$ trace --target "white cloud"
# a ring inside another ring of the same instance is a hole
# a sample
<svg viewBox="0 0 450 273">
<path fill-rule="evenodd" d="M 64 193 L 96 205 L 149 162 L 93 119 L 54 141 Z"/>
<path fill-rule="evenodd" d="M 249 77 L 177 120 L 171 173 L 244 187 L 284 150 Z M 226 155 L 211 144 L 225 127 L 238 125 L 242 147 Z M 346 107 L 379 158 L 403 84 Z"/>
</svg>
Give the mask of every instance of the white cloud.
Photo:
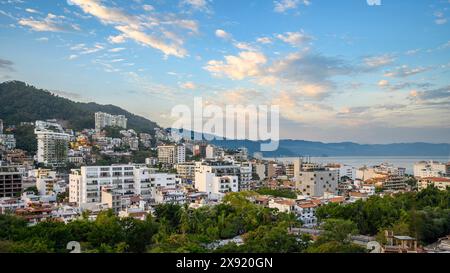
<svg viewBox="0 0 450 273">
<path fill-rule="evenodd" d="M 147 5 L 143 5 L 143 9 L 146 11 L 153 11 L 154 9 L 155 8 L 151 5 L 145 4 Z"/>
<path fill-rule="evenodd" d="M 160 26 L 164 22 L 156 18 L 144 16 L 136 16 L 128 14 L 119 9 L 102 5 L 102 2 L 98 0 L 68 0 L 68 4 L 77 5 L 86 13 L 95 16 L 103 23 L 107 25 L 114 25 L 115 29 L 122 33 L 116 36 L 110 36 L 107 40 L 111 43 L 123 43 L 126 39 L 130 39 L 142 45 L 148 46 L 161 51 L 166 57 L 171 55 L 182 58 L 188 55 L 186 50 L 180 46 L 182 44 L 180 37 Z M 186 20 L 180 20 L 177 26 L 196 31 L 197 27 L 192 21 Z M 173 43 L 165 40 L 164 37 L 175 42 Z M 159 36 L 154 30 L 160 31 Z M 147 30 L 151 29 L 151 35 Z"/>
<path fill-rule="evenodd" d="M 30 27 L 33 31 L 44 32 L 60 32 L 72 30 L 78 30 L 76 25 L 70 25 L 63 21 L 64 16 L 57 16 L 53 14 L 49 13 L 45 18 L 41 19 L 28 18 L 23 18 L 18 21 L 19 25 Z"/>
<path fill-rule="evenodd" d="M 245 51 L 256 51 L 256 50 L 253 46 L 248 43 L 242 42 L 238 42 L 234 43 L 234 46 L 239 49 Z"/>
<path fill-rule="evenodd" d="M 383 88 L 389 86 L 390 82 L 389 84 L 389 81 L 385 80 L 381 80 L 378 82 L 378 86 Z"/>
<path fill-rule="evenodd" d="M 313 39 L 312 38 L 312 37 L 307 35 L 302 32 L 287 32 L 283 34 L 278 34 L 276 37 L 284 42 L 289 44 L 293 46 L 298 46 L 303 44 Z"/>
<path fill-rule="evenodd" d="M 196 84 L 192 82 L 186 82 L 181 84 L 180 83 L 180 87 L 184 89 L 188 89 L 192 90 L 197 88 Z"/>
<path fill-rule="evenodd" d="M 306 0 L 281 0 L 279 1 L 274 1 L 274 6 L 275 4 L 274 10 L 275 12 L 282 13 L 286 12 L 287 10 L 299 8 L 297 7 L 302 4 L 306 6 L 310 5 L 310 1 Z"/>
<path fill-rule="evenodd" d="M 238 56 L 225 56 L 225 61 L 221 61 L 213 60 L 209 61 L 204 68 L 211 73 L 216 76 L 226 76 L 234 80 L 241 80 L 248 77 L 258 76 L 261 72 L 261 66 L 267 62 L 265 55 L 259 52 L 253 52 L 243 51 L 245 52 L 240 52 Z"/>
<path fill-rule="evenodd" d="M 182 6 L 187 6 L 194 10 L 202 11 L 207 12 L 211 12 L 211 10 L 208 4 L 207 0 L 182 0 L 181 3 Z"/>
<path fill-rule="evenodd" d="M 121 31 L 126 37 L 134 40 L 139 43 L 159 50 L 163 52 L 167 56 L 171 55 L 182 58 L 186 56 L 187 52 L 182 48 L 177 45 L 173 44 L 168 44 L 155 37 L 154 37 L 143 32 L 130 26 L 117 26 L 116 29 Z"/>
<path fill-rule="evenodd" d="M 384 54 L 386 55 L 383 55 L 368 57 L 363 60 L 366 65 L 370 68 L 377 68 L 381 67 L 386 66 L 393 63 L 395 60 L 394 56 L 393 56 L 389 54 Z"/>
<path fill-rule="evenodd" d="M 428 71 L 430 68 L 425 67 L 421 67 L 411 68 L 409 66 L 405 65 L 398 67 L 393 70 L 387 71 L 385 72 L 384 76 L 389 77 L 397 77 L 402 78 L 407 77 Z"/>
<path fill-rule="evenodd" d="M 272 39 L 268 37 L 259 37 L 261 38 L 257 38 L 257 42 L 263 44 L 268 44 L 272 43 Z"/>
<path fill-rule="evenodd" d="M 108 37 L 108 41 L 113 44 L 120 44 L 125 42 L 126 40 L 126 36 L 123 34 L 119 34 L 121 35 L 114 36 L 110 36 Z"/>
<path fill-rule="evenodd" d="M 25 11 L 29 13 L 38 13 L 40 12 L 36 10 L 31 8 L 26 8 Z"/>
<path fill-rule="evenodd" d="M 125 48 L 114 48 L 107 50 L 110 52 L 115 52 L 113 53 L 119 52 L 125 50 Z"/>
<path fill-rule="evenodd" d="M 220 38 L 223 39 L 231 39 L 232 37 L 232 35 L 221 29 L 218 29 L 215 31 L 215 35 Z"/>
</svg>

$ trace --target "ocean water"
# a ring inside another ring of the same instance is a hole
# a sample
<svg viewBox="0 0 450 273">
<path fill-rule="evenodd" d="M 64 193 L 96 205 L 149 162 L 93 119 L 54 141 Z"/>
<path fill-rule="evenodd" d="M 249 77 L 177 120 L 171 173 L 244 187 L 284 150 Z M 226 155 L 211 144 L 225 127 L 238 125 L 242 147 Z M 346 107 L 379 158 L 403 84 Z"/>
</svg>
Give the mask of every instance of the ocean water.
<svg viewBox="0 0 450 273">
<path fill-rule="evenodd" d="M 392 164 L 397 167 L 402 167 L 406 168 L 406 174 L 413 174 L 413 167 L 414 163 L 421 161 L 429 161 L 431 160 L 441 162 L 450 162 L 450 156 L 433 156 L 429 157 L 423 156 L 373 156 L 369 157 L 363 156 L 357 156 L 353 157 L 349 156 L 341 156 L 339 157 L 309 157 L 304 159 L 309 161 L 314 162 L 325 164 L 330 163 L 339 163 L 352 166 L 357 168 L 365 166 L 370 166 L 377 165 L 383 163 L 388 163 Z M 297 158 L 289 158 L 264 158 L 270 160 L 274 160 L 282 162 L 291 162 Z"/>
</svg>

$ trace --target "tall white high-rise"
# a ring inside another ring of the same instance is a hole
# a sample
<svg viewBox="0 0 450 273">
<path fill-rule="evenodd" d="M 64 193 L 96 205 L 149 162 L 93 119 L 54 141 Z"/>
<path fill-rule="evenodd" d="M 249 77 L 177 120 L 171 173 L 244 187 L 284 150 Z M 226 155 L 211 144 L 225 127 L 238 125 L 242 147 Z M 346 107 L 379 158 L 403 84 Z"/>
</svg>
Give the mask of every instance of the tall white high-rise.
<svg viewBox="0 0 450 273">
<path fill-rule="evenodd" d="M 68 158 L 68 148 L 70 139 L 70 135 L 65 133 L 61 125 L 57 123 L 51 122 L 40 121 L 36 121 L 35 132 L 37 139 L 37 159 L 38 163 L 42 163 L 49 166 L 60 166 L 65 164 Z"/>
<path fill-rule="evenodd" d="M 99 131 L 108 126 L 111 126 L 118 127 L 126 129 L 127 127 L 127 119 L 125 116 L 121 115 L 112 115 L 107 113 L 101 112 L 96 112 L 95 115 L 95 127 L 96 131 Z"/>
</svg>

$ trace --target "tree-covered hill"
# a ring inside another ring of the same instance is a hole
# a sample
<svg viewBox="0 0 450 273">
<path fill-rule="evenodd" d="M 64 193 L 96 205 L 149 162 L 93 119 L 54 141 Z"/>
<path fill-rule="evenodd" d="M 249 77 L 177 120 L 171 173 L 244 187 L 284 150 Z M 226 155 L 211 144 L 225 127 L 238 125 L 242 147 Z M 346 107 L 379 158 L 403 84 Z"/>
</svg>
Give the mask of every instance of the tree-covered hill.
<svg viewBox="0 0 450 273">
<path fill-rule="evenodd" d="M 94 128 L 95 124 L 94 117 L 95 112 L 99 111 L 117 115 L 125 115 L 128 119 L 128 127 L 141 132 L 153 133 L 155 128 L 159 126 L 154 122 L 142 117 L 133 114 L 119 107 L 112 105 L 101 105 L 94 103 L 87 103 L 75 102 L 68 99 L 57 96 L 45 90 L 39 89 L 20 81 L 8 81 L 0 84 L 0 119 L 4 120 L 6 124 L 18 124 L 21 122 L 33 122 L 37 120 L 54 119 L 67 121 L 70 128 L 78 130 L 86 128 Z"/>
</svg>

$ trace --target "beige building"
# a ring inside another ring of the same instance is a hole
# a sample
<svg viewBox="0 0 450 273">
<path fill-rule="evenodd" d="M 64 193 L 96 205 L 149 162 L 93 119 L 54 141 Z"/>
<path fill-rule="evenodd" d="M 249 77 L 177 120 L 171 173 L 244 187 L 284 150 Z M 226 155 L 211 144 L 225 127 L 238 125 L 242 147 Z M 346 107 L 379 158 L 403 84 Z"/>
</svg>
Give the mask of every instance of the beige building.
<svg viewBox="0 0 450 273">
<path fill-rule="evenodd" d="M 178 177 L 183 178 L 181 179 L 194 180 L 195 178 L 195 162 L 186 162 L 184 163 L 177 164 L 176 163 L 175 168 L 177 171 Z"/>
<path fill-rule="evenodd" d="M 449 188 L 450 186 L 450 178 L 434 177 L 427 177 L 429 178 L 425 178 L 419 179 L 418 184 L 419 191 L 420 190 L 426 189 L 429 186 L 433 185 L 437 188 L 441 190 L 446 190 L 448 186 Z"/>
<path fill-rule="evenodd" d="M 186 149 L 184 145 L 167 145 L 165 146 L 159 146 L 157 147 L 158 153 L 158 160 L 160 163 L 167 164 L 173 164 L 184 163 L 185 161 L 186 153 Z"/>
</svg>

